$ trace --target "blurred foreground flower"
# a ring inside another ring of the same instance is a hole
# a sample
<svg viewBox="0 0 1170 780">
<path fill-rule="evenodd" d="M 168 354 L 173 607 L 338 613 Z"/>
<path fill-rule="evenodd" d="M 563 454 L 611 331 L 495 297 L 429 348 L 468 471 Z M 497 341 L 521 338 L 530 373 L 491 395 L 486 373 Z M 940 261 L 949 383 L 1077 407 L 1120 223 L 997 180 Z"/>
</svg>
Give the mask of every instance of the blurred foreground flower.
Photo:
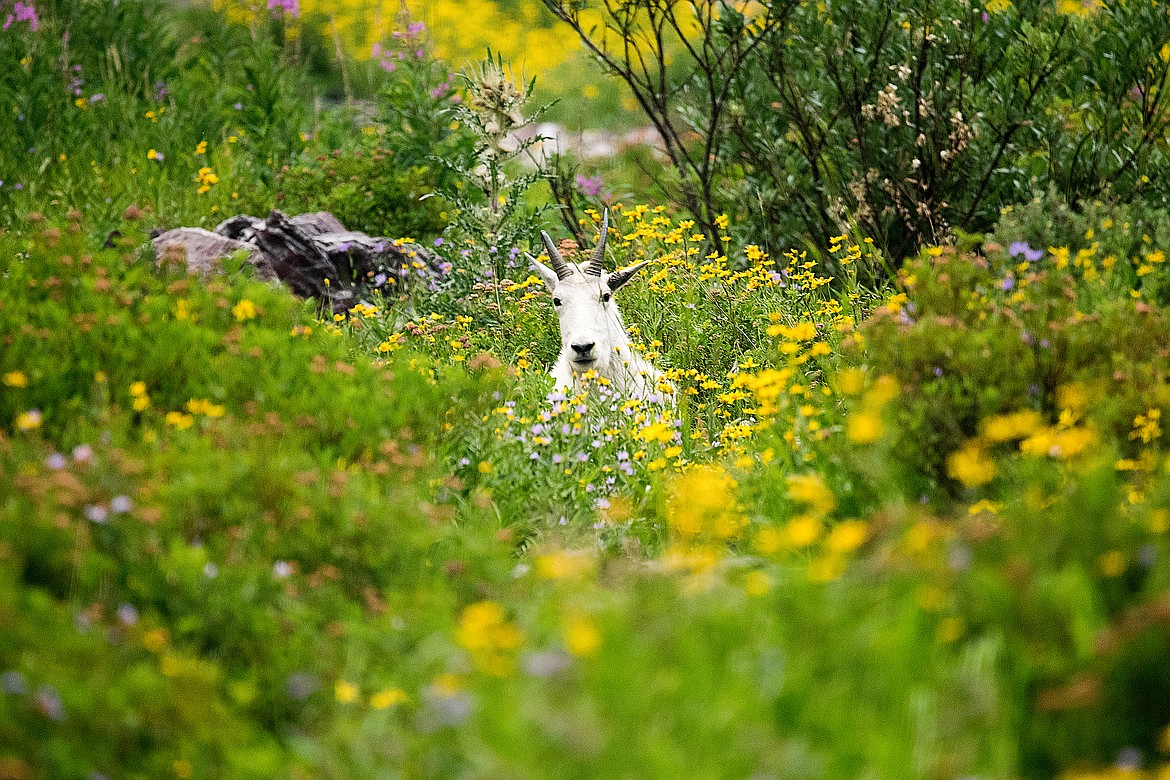
<svg viewBox="0 0 1170 780">
<path fill-rule="evenodd" d="M 486 673 L 495 676 L 505 676 L 514 666 L 515 654 L 523 640 L 523 635 L 517 627 L 507 619 L 502 606 L 491 601 L 482 601 L 470 605 L 462 611 L 456 633 L 456 642 L 470 653 L 477 668 Z"/>
<path fill-rule="evenodd" d="M 26 431 L 35 429 L 40 427 L 42 423 L 42 413 L 38 410 L 34 409 L 19 414 L 16 420 L 17 429 Z"/>
</svg>

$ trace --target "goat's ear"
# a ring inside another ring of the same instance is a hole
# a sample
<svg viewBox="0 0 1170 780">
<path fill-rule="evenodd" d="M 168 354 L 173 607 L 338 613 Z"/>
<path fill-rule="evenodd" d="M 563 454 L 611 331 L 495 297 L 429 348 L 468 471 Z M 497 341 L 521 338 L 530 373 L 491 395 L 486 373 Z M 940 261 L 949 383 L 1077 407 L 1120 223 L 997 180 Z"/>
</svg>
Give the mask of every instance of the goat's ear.
<svg viewBox="0 0 1170 780">
<path fill-rule="evenodd" d="M 542 263 L 530 254 L 525 254 L 536 269 L 548 290 L 552 292 L 555 288 L 559 280 L 557 274 L 550 268 Z"/>
<path fill-rule="evenodd" d="M 645 260 L 627 268 L 616 271 L 608 275 L 606 282 L 610 290 L 615 292 L 627 283 L 643 268 L 649 263 L 649 260 Z"/>
</svg>

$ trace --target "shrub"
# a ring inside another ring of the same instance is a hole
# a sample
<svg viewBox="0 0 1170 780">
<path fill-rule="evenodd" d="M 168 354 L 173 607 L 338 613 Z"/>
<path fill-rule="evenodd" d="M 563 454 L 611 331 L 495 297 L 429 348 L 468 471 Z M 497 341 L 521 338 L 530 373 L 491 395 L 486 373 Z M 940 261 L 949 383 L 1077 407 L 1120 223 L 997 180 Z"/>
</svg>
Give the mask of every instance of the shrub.
<svg viewBox="0 0 1170 780">
<path fill-rule="evenodd" d="M 941 243 L 956 229 L 976 234 L 992 227 L 1002 205 L 1027 199 L 1034 192 L 1051 186 L 1072 202 L 1111 191 L 1116 199 L 1164 199 L 1166 114 L 1158 97 L 1170 67 L 1163 45 L 1170 37 L 1170 20 L 1156 8 L 1144 4 L 994 3 L 985 9 L 964 3 L 914 3 L 898 6 L 861 0 L 825 10 L 803 5 L 793 12 L 792 27 L 763 44 L 737 84 L 737 109 L 729 126 L 728 161 L 744 165 L 743 194 L 762 207 L 751 214 L 751 227 L 771 246 L 777 237 L 802 233 L 825 237 L 855 223 L 895 260 L 912 255 L 925 243 Z"/>
<path fill-rule="evenodd" d="M 396 161 L 396 152 L 371 142 L 356 144 L 350 143 L 346 148 L 305 150 L 298 159 L 282 167 L 277 179 L 277 202 L 292 213 L 321 210 L 331 212 L 349 229 L 392 238 L 435 236 L 445 228 L 446 204 L 441 199 L 428 197 L 433 194 L 433 178 L 426 168 L 403 168 Z"/>
<path fill-rule="evenodd" d="M 1000 208 L 1051 186 L 1071 202 L 1102 196 L 1165 202 L 1167 114 L 1161 97 L 1170 67 L 1170 21 L 1157 6 L 1142 3 L 998 2 L 982 7 L 963 2 L 889 3 L 861 0 L 833 4 L 777 3 L 757 12 L 740 3 L 697 2 L 660 9 L 609 8 L 608 4 L 545 1 L 554 12 L 569 20 L 606 69 L 626 81 L 665 140 L 681 185 L 680 203 L 705 224 L 714 212 L 738 211 L 747 233 L 775 254 L 790 246 L 794 236 L 808 236 L 817 247 L 855 226 L 896 263 L 957 231 L 979 234 L 993 226 Z M 692 144 L 685 139 L 688 129 L 699 135 Z M 667 67 L 681 58 L 689 67 Z"/>
</svg>

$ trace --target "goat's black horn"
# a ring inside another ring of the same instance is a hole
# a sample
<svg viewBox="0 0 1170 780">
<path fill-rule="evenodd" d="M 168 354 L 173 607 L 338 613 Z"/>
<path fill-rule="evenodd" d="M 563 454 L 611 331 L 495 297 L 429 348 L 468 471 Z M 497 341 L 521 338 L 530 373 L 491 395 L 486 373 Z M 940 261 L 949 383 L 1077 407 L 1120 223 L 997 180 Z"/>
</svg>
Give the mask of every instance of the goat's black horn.
<svg viewBox="0 0 1170 780">
<path fill-rule="evenodd" d="M 598 244 L 588 266 L 585 272 L 587 275 L 600 276 L 604 273 L 604 258 L 605 248 L 608 231 L 608 209 L 606 209 L 603 214 L 602 222 Z"/>
<path fill-rule="evenodd" d="M 612 291 L 615 291 L 625 284 L 638 272 L 648 265 L 649 260 L 644 260 L 636 264 L 625 269 L 619 270 L 609 275 L 607 279 L 607 284 Z"/>
<path fill-rule="evenodd" d="M 564 259 L 554 243 L 548 233 L 542 230 L 541 236 L 549 256 L 551 266 L 559 280 L 563 280 L 572 275 L 572 269 Z"/>
</svg>

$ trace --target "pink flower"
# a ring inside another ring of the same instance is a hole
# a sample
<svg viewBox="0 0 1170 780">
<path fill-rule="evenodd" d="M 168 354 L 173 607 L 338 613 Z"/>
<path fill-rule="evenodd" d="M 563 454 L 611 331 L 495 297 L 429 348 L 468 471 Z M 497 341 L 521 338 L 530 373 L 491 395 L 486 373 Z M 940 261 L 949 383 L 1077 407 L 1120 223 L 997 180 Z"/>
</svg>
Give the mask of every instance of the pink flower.
<svg viewBox="0 0 1170 780">
<path fill-rule="evenodd" d="M 267 8 L 275 12 L 278 10 L 293 18 L 298 18 L 300 14 L 299 0 L 268 0 Z"/>
<path fill-rule="evenodd" d="M 36 32 L 39 28 L 39 19 L 36 10 L 35 5 L 23 3 L 18 0 L 15 4 L 12 13 L 8 15 L 2 27 L 3 31 L 9 29 L 14 22 L 29 22 L 30 30 Z"/>
</svg>

